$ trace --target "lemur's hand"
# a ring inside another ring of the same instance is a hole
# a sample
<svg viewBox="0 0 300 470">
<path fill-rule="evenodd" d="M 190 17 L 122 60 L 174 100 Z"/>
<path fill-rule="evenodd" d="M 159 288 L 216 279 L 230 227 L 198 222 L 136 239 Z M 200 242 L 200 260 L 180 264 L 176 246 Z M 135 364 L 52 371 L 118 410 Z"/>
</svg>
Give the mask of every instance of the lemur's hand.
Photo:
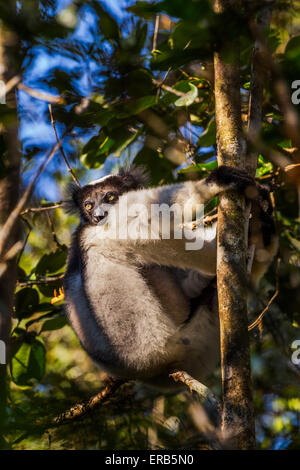
<svg viewBox="0 0 300 470">
<path fill-rule="evenodd" d="M 228 166 L 222 165 L 216 169 L 209 175 L 207 179 L 207 183 L 214 183 L 216 184 L 225 190 L 230 189 L 235 189 L 240 192 L 244 194 L 249 199 L 254 199 L 258 196 L 259 192 L 255 179 L 248 175 L 246 171 Z"/>
</svg>

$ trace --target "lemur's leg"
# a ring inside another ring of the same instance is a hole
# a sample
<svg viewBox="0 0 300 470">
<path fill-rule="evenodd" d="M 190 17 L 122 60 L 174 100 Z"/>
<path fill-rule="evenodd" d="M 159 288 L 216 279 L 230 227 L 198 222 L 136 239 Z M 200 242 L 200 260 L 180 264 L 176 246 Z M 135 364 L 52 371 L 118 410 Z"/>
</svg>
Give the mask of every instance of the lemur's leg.
<svg viewBox="0 0 300 470">
<path fill-rule="evenodd" d="M 253 246 L 254 250 L 254 255 L 251 273 L 251 283 L 253 287 L 257 287 L 260 280 L 267 270 L 274 258 L 278 250 L 279 240 L 273 217 L 273 208 L 270 196 L 270 189 L 266 186 L 257 184 L 259 195 L 252 201 L 251 216 L 249 226 L 249 246 Z"/>
</svg>

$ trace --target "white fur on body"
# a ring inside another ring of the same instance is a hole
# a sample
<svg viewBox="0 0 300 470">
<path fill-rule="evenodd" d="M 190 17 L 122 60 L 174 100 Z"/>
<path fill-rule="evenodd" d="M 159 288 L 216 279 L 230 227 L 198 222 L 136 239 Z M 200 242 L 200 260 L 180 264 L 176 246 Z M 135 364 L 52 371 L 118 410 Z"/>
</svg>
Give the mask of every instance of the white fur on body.
<svg viewBox="0 0 300 470">
<path fill-rule="evenodd" d="M 101 251 L 94 248 L 88 251 L 83 275 L 77 274 L 69 277 L 66 292 L 67 310 L 70 321 L 80 340 L 82 345 L 96 362 L 110 374 L 130 378 L 135 378 L 147 381 L 153 385 L 166 387 L 171 384 L 168 380 L 168 374 L 173 370 L 182 368 L 199 380 L 203 380 L 215 368 L 219 355 L 218 347 L 219 337 L 218 316 L 216 302 L 211 310 L 205 306 L 199 306 L 191 320 L 185 323 L 189 316 L 189 304 L 179 285 L 173 285 L 175 291 L 170 291 L 165 281 L 173 282 L 172 276 L 167 274 L 162 267 L 153 266 L 148 269 L 153 271 L 157 284 L 161 289 L 159 294 L 137 266 L 123 266 L 109 260 L 101 254 Z M 85 292 L 88 302 L 82 292 Z M 94 262 L 97 258 L 96 267 Z M 168 296 L 172 298 L 167 301 Z"/>
<path fill-rule="evenodd" d="M 82 345 L 96 362 L 111 374 L 148 381 L 153 385 L 167 386 L 173 382 L 168 380 L 168 373 L 177 368 L 183 368 L 200 380 L 213 370 L 218 359 L 218 318 L 216 305 L 212 312 L 206 306 L 200 306 L 189 322 L 190 308 L 189 298 L 199 294 L 208 281 L 201 282 L 199 275 L 191 276 L 190 271 L 181 280 L 170 267 L 186 269 L 196 268 L 209 275 L 215 275 L 216 251 L 216 242 L 209 229 L 203 250 L 189 251 L 185 249 L 186 240 L 168 240 L 130 240 L 110 239 L 110 213 L 105 225 L 85 225 L 78 229 L 79 233 L 70 255 L 65 284 L 67 314 Z M 134 204 L 141 204 L 149 209 L 152 203 L 171 205 L 175 203 L 182 206 L 187 203 L 193 205 L 203 203 L 213 195 L 206 186 L 206 197 L 201 194 L 201 183 L 188 182 L 183 184 L 132 191 L 121 197 L 115 207 L 127 200 L 128 207 Z M 80 263 L 70 258 L 78 256 L 79 251 L 82 257 Z M 74 270 L 70 267 L 74 263 L 81 267 Z M 138 211 L 132 218 L 140 219 Z M 118 224 L 126 223 L 121 217 Z"/>
<path fill-rule="evenodd" d="M 177 204 L 183 208 L 187 203 L 191 207 L 206 202 L 226 188 L 210 181 L 202 180 L 198 182 L 191 182 L 155 188 L 132 191 L 122 195 L 114 206 L 114 211 L 109 212 L 104 225 L 82 224 L 77 230 L 70 253 L 65 281 L 65 293 L 67 313 L 73 327 L 82 345 L 93 359 L 111 375 L 140 379 L 156 387 L 167 388 L 174 383 L 167 376 L 173 369 L 183 369 L 202 382 L 215 369 L 219 356 L 219 325 L 216 290 L 211 301 L 198 306 L 191 317 L 190 301 L 198 297 L 216 274 L 216 226 L 204 228 L 203 247 L 199 250 L 186 250 L 186 243 L 191 238 L 173 239 L 174 226 L 171 222 L 171 239 L 162 239 L 161 226 L 159 239 L 118 239 L 113 232 L 116 212 L 120 214 L 116 228 L 135 222 L 140 226 L 150 223 L 149 217 L 145 220 L 143 210 L 130 214 L 127 221 L 122 205 L 126 203 L 128 207 L 139 204 L 151 214 L 151 204 Z"/>
</svg>

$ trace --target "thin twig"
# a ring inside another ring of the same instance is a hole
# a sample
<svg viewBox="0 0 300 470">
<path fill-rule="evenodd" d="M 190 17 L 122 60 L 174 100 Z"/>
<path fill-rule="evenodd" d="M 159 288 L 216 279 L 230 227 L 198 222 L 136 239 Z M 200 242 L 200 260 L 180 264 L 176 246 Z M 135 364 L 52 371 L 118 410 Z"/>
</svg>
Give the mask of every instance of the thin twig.
<svg viewBox="0 0 300 470">
<path fill-rule="evenodd" d="M 63 97 L 59 96 L 55 96 L 48 93 L 38 91 L 31 88 L 27 86 L 22 83 L 19 83 L 18 88 L 21 89 L 31 96 L 38 99 L 54 104 L 66 104 L 65 100 Z"/>
<path fill-rule="evenodd" d="M 157 14 L 155 20 L 155 24 L 153 38 L 153 45 L 152 49 L 153 51 L 156 50 L 157 46 L 157 39 L 159 27 L 160 16 L 161 15 Z"/>
<path fill-rule="evenodd" d="M 21 76 L 19 75 L 17 75 L 13 77 L 5 84 L 5 93 L 6 95 L 15 87 L 19 84 L 21 80 Z"/>
<path fill-rule="evenodd" d="M 78 180 L 74 174 L 72 169 L 70 166 L 62 146 L 59 140 L 58 135 L 56 129 L 55 123 L 52 110 L 52 105 L 49 103 L 48 105 L 50 116 L 52 126 L 55 134 L 56 140 L 59 145 L 59 147 L 60 151 L 68 170 L 70 173 L 75 183 L 80 187 L 80 184 Z"/>
<path fill-rule="evenodd" d="M 269 309 L 271 305 L 279 293 L 279 280 L 278 271 L 280 263 L 280 258 L 277 259 L 276 274 L 276 287 L 275 291 L 273 295 L 269 300 L 267 305 L 256 319 L 255 321 L 248 326 L 248 331 L 250 331 L 256 327 L 256 326 L 260 325 L 265 314 Z"/>
<path fill-rule="evenodd" d="M 62 201 L 52 205 L 46 206 L 42 206 L 33 208 L 29 208 L 21 212 L 21 215 L 24 215 L 31 212 L 35 213 L 37 212 L 48 211 L 53 210 L 53 209 L 62 207 L 64 204 L 64 202 Z"/>
<path fill-rule="evenodd" d="M 160 83 L 160 87 L 165 82 L 172 68 L 173 67 L 169 67 L 163 78 Z"/>
<path fill-rule="evenodd" d="M 183 97 L 187 94 L 185 93 L 175 89 L 167 85 L 163 84 L 163 82 L 155 79 L 152 79 L 152 83 L 158 87 L 164 89 L 164 90 L 176 95 L 176 96 Z M 199 103 L 200 101 L 198 97 L 194 100 L 195 103 Z"/>
<path fill-rule="evenodd" d="M 99 393 L 92 397 L 86 402 L 79 403 L 73 406 L 68 410 L 59 415 L 58 417 L 54 418 L 53 423 L 55 425 L 65 424 L 70 422 L 83 416 L 97 406 L 107 401 L 122 385 L 128 381 L 124 379 L 114 378 L 110 378 L 106 385 Z"/>
<path fill-rule="evenodd" d="M 26 329 L 27 329 L 34 324 L 49 319 L 47 318 L 51 318 L 51 320 L 54 316 L 56 318 L 61 317 L 65 317 L 66 315 L 65 311 L 62 309 L 56 309 L 49 312 L 26 322 Z"/>
<path fill-rule="evenodd" d="M 32 229 L 32 228 L 31 226 L 27 233 L 21 250 L 20 250 L 17 261 L 16 262 L 17 266 L 19 263 L 21 258 L 27 243 L 29 237 Z"/>
<path fill-rule="evenodd" d="M 37 181 L 44 170 L 55 154 L 59 147 L 60 142 L 61 142 L 69 130 L 68 128 L 63 134 L 59 142 L 53 146 L 49 154 L 44 161 L 39 167 L 37 171 L 30 184 L 29 184 L 21 197 L 15 207 L 10 214 L 8 218 L 2 227 L 0 233 L 0 256 L 3 256 L 4 250 L 7 242 L 10 236 L 11 231 L 13 228 L 19 216 L 27 202 Z"/>
<path fill-rule="evenodd" d="M 165 89 L 164 90 L 181 97 L 185 96 L 186 93 L 180 91 L 173 88 L 169 86 L 164 84 L 160 81 L 153 79 L 152 81 L 154 85 L 155 85 L 159 88 Z"/>
<path fill-rule="evenodd" d="M 24 287 L 33 285 L 48 284 L 46 283 L 56 282 L 63 279 L 64 277 L 64 273 L 56 276 L 44 277 L 38 277 L 37 279 L 33 280 L 29 280 L 21 282 L 18 281 L 16 285 L 18 286 L 16 287 Z"/>
<path fill-rule="evenodd" d="M 46 214 L 51 230 L 51 234 L 53 238 L 53 240 L 57 247 L 63 251 L 67 251 L 67 248 L 59 242 L 58 238 L 57 237 L 53 222 L 49 213 L 47 211 Z"/>
</svg>

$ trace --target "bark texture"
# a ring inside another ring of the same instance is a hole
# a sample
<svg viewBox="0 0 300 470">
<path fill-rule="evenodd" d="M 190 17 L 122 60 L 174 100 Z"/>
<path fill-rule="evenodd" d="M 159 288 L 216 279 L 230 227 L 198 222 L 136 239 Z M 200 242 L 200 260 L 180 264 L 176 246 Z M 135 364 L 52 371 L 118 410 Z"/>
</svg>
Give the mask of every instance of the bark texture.
<svg viewBox="0 0 300 470">
<path fill-rule="evenodd" d="M 4 126 L 2 123 L 0 129 L 0 157 L 1 161 L 0 170 L 0 230 L 17 202 L 19 193 L 19 183 L 20 157 L 17 122 L 13 120 L 12 124 Z M 11 317 L 14 299 L 14 292 L 16 280 L 16 259 L 14 258 L 8 261 L 6 269 L 0 278 L 0 339 L 6 343 L 6 351 L 8 354 L 8 348 L 11 325 Z M 0 79 L 6 82 L 14 76 L 17 66 L 16 59 L 17 55 L 17 38 L 0 23 Z M 5 405 L 5 388 L 6 366 L 2 364 L 0 367 L 0 421 L 2 421 Z M 15 226 L 5 247 L 5 252 L 15 244 L 19 237 L 19 227 Z M 6 97 L 6 102 L 7 106 L 16 111 L 17 108 L 15 90 L 11 90 Z"/>
<path fill-rule="evenodd" d="M 218 211 L 218 233 L 217 278 L 219 302 L 223 396 L 222 428 L 224 436 L 232 449 L 253 449 L 255 445 L 249 342 L 247 327 L 248 326 L 246 292 L 245 202 L 243 197 L 232 191 L 220 196 Z M 221 49 L 216 52 L 214 58 L 215 82 L 216 119 L 217 129 L 218 165 L 224 164 L 240 168 L 244 168 L 246 145 L 242 130 L 240 103 L 240 83 L 238 41 L 233 43 L 224 39 Z M 220 14 L 232 7 L 234 2 L 218 0 L 215 3 L 215 11 Z"/>
</svg>

